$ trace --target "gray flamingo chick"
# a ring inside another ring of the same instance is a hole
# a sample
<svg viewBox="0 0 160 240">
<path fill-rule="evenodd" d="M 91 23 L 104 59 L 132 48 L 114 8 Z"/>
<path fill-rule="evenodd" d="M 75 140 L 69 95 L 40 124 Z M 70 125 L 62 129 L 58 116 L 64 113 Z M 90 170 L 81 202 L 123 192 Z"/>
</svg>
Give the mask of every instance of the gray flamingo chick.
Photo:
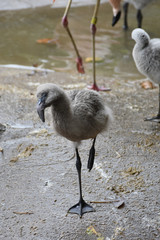
<svg viewBox="0 0 160 240">
<path fill-rule="evenodd" d="M 160 39 L 156 38 L 154 39 L 150 39 L 150 38 L 147 32 L 146 33 L 143 29 L 137 28 L 132 31 L 132 39 L 134 39 L 136 43 L 133 49 L 132 55 L 138 70 L 141 73 L 147 77 L 152 81 L 158 84 L 159 84 L 159 110 L 157 116 L 152 118 L 147 118 L 144 120 L 149 121 L 160 122 Z"/>
<path fill-rule="evenodd" d="M 81 141 L 92 138 L 93 139 L 93 143 L 89 153 L 88 166 L 89 172 L 92 168 L 94 163 L 95 149 L 95 141 L 98 134 L 107 129 L 108 126 L 112 119 L 112 115 L 111 111 L 104 103 L 102 99 L 98 93 L 92 90 L 74 90 L 67 93 L 57 85 L 50 83 L 39 85 L 37 92 L 37 96 L 38 100 L 37 111 L 41 120 L 44 122 L 45 120 L 45 116 L 44 112 L 46 107 L 51 107 L 53 122 L 54 127 L 57 133 L 71 141 L 75 143 L 76 161 L 76 166 L 78 174 L 79 183 L 79 187 L 80 197 L 79 202 L 68 210 L 69 213 L 76 213 L 81 217 L 85 213 L 94 211 L 93 207 L 89 205 L 84 201 L 82 196 L 81 175 L 81 161 L 78 150 L 78 146 Z"/>
</svg>

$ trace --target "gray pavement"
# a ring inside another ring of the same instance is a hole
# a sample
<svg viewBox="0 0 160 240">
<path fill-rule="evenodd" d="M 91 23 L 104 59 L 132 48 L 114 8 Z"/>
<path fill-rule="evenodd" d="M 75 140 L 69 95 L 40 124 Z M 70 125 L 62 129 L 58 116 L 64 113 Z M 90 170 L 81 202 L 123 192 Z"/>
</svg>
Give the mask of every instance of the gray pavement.
<svg viewBox="0 0 160 240">
<path fill-rule="evenodd" d="M 29 76 L 30 70 L 9 70 L 0 68 L 0 123 L 6 126 L 6 131 L 1 131 L 0 138 L 0 180 L 1 184 L 0 199 L 0 240 L 17 240 L 21 239 L 30 240 L 136 240 L 160 240 L 160 215 L 159 211 L 160 203 L 159 173 L 160 167 L 160 124 L 142 121 L 144 117 L 156 114 L 158 110 L 158 88 L 147 90 L 141 88 L 139 81 L 112 79 L 98 77 L 98 83 L 111 88 L 112 92 L 100 93 L 105 100 L 112 109 L 114 114 L 114 121 L 109 131 L 98 137 L 96 144 L 96 156 L 94 169 L 89 173 L 86 169 L 88 153 L 91 144 L 90 140 L 83 142 L 80 148 L 80 153 L 83 165 L 82 176 L 84 198 L 87 202 L 94 201 L 92 204 L 96 211 L 85 215 L 81 219 L 76 215 L 67 214 L 67 209 L 78 201 L 77 172 L 76 174 L 74 150 L 71 143 L 57 135 L 52 128 L 50 110 L 46 116 L 47 121 L 44 126 L 40 121 L 36 112 L 36 99 L 35 94 L 37 85 L 46 82 L 58 83 L 66 89 L 71 88 L 84 87 L 91 82 L 91 76 L 79 77 L 77 73 L 71 76 L 64 73 L 37 73 Z M 123 199 L 125 204 L 122 208 L 118 208 L 108 200 L 117 198 Z"/>
</svg>

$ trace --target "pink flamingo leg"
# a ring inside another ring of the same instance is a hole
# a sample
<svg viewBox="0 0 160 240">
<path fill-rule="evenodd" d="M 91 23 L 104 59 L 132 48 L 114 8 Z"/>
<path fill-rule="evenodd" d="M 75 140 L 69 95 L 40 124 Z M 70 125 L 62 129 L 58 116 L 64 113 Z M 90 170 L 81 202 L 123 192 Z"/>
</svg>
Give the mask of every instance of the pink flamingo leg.
<svg viewBox="0 0 160 240">
<path fill-rule="evenodd" d="M 84 73 L 84 69 L 82 59 L 80 55 L 74 40 L 72 35 L 68 26 L 68 12 L 69 12 L 72 1 L 73 0 L 69 0 L 66 8 L 65 11 L 64 15 L 62 19 L 62 24 L 66 30 L 69 36 L 75 50 L 77 56 L 76 63 L 78 72 L 83 74 Z"/>
<path fill-rule="evenodd" d="M 90 87 L 89 85 L 88 88 L 91 89 L 98 91 L 110 91 L 110 89 L 103 87 L 98 87 L 97 83 L 96 82 L 96 71 L 95 62 L 96 64 L 95 59 L 95 38 L 96 30 L 97 30 L 96 28 L 97 18 L 100 2 L 100 0 L 97 0 L 96 6 L 95 7 L 93 16 L 91 22 L 91 28 L 90 26 L 92 34 L 93 51 L 93 83 Z"/>
</svg>

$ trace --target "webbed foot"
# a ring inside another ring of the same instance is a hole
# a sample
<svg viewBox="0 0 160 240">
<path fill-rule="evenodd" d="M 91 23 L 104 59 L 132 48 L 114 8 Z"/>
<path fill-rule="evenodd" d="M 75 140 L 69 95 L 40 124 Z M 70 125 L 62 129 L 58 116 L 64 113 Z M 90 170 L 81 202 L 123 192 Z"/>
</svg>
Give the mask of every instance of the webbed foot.
<svg viewBox="0 0 160 240">
<path fill-rule="evenodd" d="M 150 118 L 145 118 L 144 121 L 150 121 L 158 123 L 160 123 L 160 114 L 157 115 L 157 116 Z"/>
<path fill-rule="evenodd" d="M 76 204 L 69 209 L 68 212 L 68 213 L 72 213 L 77 214 L 80 216 L 80 219 L 84 213 L 90 212 L 94 212 L 95 210 L 93 207 L 88 204 L 82 199 L 83 200 L 81 200 Z"/>
</svg>

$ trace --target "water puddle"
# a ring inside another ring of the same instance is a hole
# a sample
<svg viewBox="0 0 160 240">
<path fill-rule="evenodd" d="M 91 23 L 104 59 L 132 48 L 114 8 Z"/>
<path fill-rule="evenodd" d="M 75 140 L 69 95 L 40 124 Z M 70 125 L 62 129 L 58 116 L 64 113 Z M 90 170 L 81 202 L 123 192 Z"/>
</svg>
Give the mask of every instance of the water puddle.
<svg viewBox="0 0 160 240">
<path fill-rule="evenodd" d="M 41 65 L 40 67 L 28 66 L 21 65 L 15 64 L 7 64 L 5 65 L 0 65 L 0 67 L 7 68 L 18 69 L 25 70 L 29 70 L 39 72 L 37 71 L 42 72 L 47 72 L 45 73 L 50 72 L 54 72 L 54 70 L 41 68 Z"/>
<path fill-rule="evenodd" d="M 16 123 L 12 125 L 8 125 L 12 128 L 19 129 L 26 129 L 33 128 L 33 125 L 31 124 L 26 124 Z"/>
<path fill-rule="evenodd" d="M 14 64 L 14 66 L 22 65 L 31 67 L 36 66 L 40 66 L 45 69 L 67 72 L 71 73 L 76 72 L 76 65 L 75 61 L 76 57 L 74 50 L 65 30 L 60 23 L 64 12 L 64 8 L 52 8 L 49 6 L 37 8 L 13 11 L 0 11 L 0 30 L 1 34 L 0 43 L 0 64 Z M 97 63 L 97 74 L 110 77 L 129 80 L 127 79 L 129 78 L 133 80 L 141 77 L 134 64 L 131 53 L 134 43 L 130 36 L 133 29 L 137 26 L 136 17 L 136 10 L 130 5 L 128 21 L 130 29 L 125 33 L 122 28 L 123 22 L 123 13 L 119 23 L 113 28 L 111 25 L 112 15 L 111 6 L 107 3 L 105 3 L 100 6 L 97 25 L 96 46 L 96 56 L 103 60 Z M 92 42 L 90 30 L 90 21 L 94 10 L 94 6 L 85 6 L 81 7 L 73 7 L 70 12 L 69 17 L 69 23 L 71 31 L 75 39 L 84 62 L 86 73 L 92 73 L 92 63 L 85 62 L 85 58 L 92 57 Z M 153 37 L 160 37 L 159 30 L 159 19 L 160 3 L 157 1 L 148 8 L 143 9 L 143 28 Z M 49 41 L 44 43 L 44 39 L 53 39 L 53 41 Z M 40 43 L 36 42 L 41 39 Z"/>
</svg>

